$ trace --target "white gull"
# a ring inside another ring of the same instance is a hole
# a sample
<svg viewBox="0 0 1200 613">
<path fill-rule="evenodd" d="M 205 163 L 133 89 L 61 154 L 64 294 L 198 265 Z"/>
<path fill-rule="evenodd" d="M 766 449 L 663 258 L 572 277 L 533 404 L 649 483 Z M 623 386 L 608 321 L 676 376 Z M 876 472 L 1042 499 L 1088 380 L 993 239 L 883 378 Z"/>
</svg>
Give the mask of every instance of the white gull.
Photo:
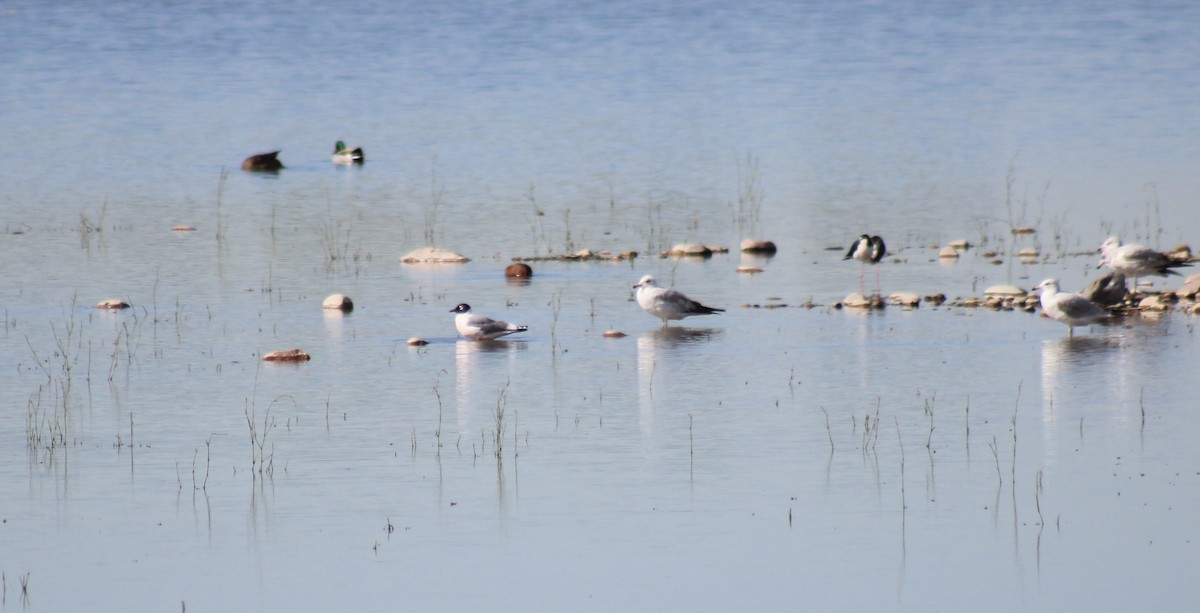
<svg viewBox="0 0 1200 613">
<path fill-rule="evenodd" d="M 1157 275 L 1161 276 L 1178 275 L 1172 268 L 1187 266 L 1191 264 L 1173 260 L 1165 254 L 1144 246 L 1135 244 L 1123 245 L 1117 236 L 1110 236 L 1103 243 L 1100 249 L 1102 256 L 1097 266 L 1101 267 L 1106 265 L 1113 270 L 1133 278 L 1133 288 L 1137 288 L 1137 279 L 1142 276 Z"/>
<path fill-rule="evenodd" d="M 1073 336 L 1073 327 L 1088 325 L 1094 322 L 1109 317 L 1109 313 L 1105 309 L 1075 293 L 1059 291 L 1058 281 L 1054 279 L 1046 279 L 1034 289 L 1040 292 L 1040 303 L 1044 312 L 1047 316 L 1068 326 L 1069 336 Z"/>
<path fill-rule="evenodd" d="M 648 313 L 661 319 L 665 328 L 670 320 L 679 320 L 690 316 L 712 314 L 725 311 L 724 309 L 709 307 L 696 302 L 677 290 L 659 287 L 653 276 L 645 275 L 638 283 L 633 286 L 636 290 L 636 298 L 640 307 Z"/>
<path fill-rule="evenodd" d="M 507 322 L 494 320 L 488 317 L 471 313 L 471 307 L 465 303 L 461 303 L 449 312 L 457 313 L 455 322 L 458 333 L 465 338 L 473 340 L 491 340 L 514 333 L 526 331 L 528 326 L 511 324 Z"/>
</svg>

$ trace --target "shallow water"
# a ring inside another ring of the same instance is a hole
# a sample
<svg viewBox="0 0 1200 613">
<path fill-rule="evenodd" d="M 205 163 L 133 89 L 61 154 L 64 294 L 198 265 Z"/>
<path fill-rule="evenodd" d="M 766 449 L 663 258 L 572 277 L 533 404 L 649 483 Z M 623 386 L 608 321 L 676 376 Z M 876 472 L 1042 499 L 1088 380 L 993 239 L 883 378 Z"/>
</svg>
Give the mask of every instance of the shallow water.
<svg viewBox="0 0 1200 613">
<path fill-rule="evenodd" d="M 1096 277 L 1094 248 L 1111 232 L 1163 248 L 1195 239 L 1197 226 L 1196 7 L 944 3 L 564 4 L 322 6 L 314 4 L 5 3 L 0 18 L 8 68 L 0 86 L 5 131 L 15 152 L 0 161 L 0 257 L 6 264 L 0 450 L 0 561 L 6 605 L 38 610 L 309 610 L 473 607 L 504 610 L 825 609 L 848 610 L 1179 610 L 1195 599 L 1198 418 L 1187 382 L 1199 365 L 1194 316 L 1129 317 L 1074 334 L 1035 314 L 949 307 L 861 312 L 831 306 L 859 287 L 859 263 L 840 260 L 849 241 L 862 232 L 883 234 L 894 256 L 865 272 L 865 287 L 969 297 L 998 282 L 1029 287 L 1052 275 L 1073 291 Z M 632 302 L 632 284 L 647 272 L 726 312 L 661 327 Z M 457 302 L 531 328 L 503 343 L 456 341 L 450 310 Z M 733 247 L 746 235 L 774 239 L 776 258 L 658 259 L 657 251 L 689 240 Z M 533 262 L 533 280 L 507 283 L 499 273 L 511 258 L 585 249 L 642 252 L 633 262 Z M 463 265 L 401 265 L 399 256 L 432 242 L 472 257 Z M 245 155 L 281 147 L 286 170 L 265 176 L 236 169 Z M 337 138 L 366 148 L 366 165 L 336 169 L 327 156 Z M 294 346 L 314 355 L 305 365 L 263 364 L 261 354 Z M 957 261 L 940 263 L 930 247 L 960 237 L 977 244 Z M 337 291 L 356 300 L 352 314 L 322 312 L 320 300 Z M 116 313 L 90 306 L 111 297 L 134 305 Z M 1043 251 L 1033 264 L 1011 256 L 1028 245 Z M 1019 223 L 1039 232 L 1013 239 Z"/>
</svg>

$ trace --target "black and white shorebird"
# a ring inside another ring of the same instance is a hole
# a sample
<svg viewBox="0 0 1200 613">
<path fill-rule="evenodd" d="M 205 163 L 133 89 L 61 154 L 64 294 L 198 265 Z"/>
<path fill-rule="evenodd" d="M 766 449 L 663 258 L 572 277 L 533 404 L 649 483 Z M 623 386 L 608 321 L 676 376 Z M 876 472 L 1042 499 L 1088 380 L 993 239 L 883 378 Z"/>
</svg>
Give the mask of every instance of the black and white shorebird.
<svg viewBox="0 0 1200 613">
<path fill-rule="evenodd" d="M 1153 275 L 1166 276 L 1180 274 L 1171 269 L 1191 265 L 1188 263 L 1175 260 L 1165 254 L 1144 246 L 1135 244 L 1123 245 L 1117 236 L 1110 236 L 1103 243 L 1100 249 L 1102 255 L 1097 267 L 1107 266 L 1113 270 L 1133 279 L 1133 291 L 1137 288 L 1138 277 Z"/>
<path fill-rule="evenodd" d="M 503 336 L 528 330 L 528 326 L 511 324 L 507 322 L 494 320 L 488 317 L 471 313 L 471 307 L 465 303 L 461 303 L 449 312 L 456 313 L 455 322 L 458 333 L 465 338 L 472 340 L 493 340 Z"/>
<path fill-rule="evenodd" d="M 659 287 L 654 277 L 646 274 L 638 283 L 633 286 L 636 290 L 636 298 L 640 307 L 648 313 L 661 319 L 663 323 L 663 327 L 667 327 L 670 320 L 679 320 L 696 315 L 705 315 L 723 312 L 724 309 L 709 307 L 689 298 L 677 290 Z"/>
<path fill-rule="evenodd" d="M 1098 305 L 1077 294 L 1068 292 L 1060 292 L 1057 279 L 1050 278 L 1043 281 L 1034 289 L 1040 293 L 1040 302 L 1043 312 L 1049 317 L 1068 326 L 1069 336 L 1073 336 L 1073 327 L 1078 326 L 1084 326 L 1109 317 L 1109 312 Z"/>
<path fill-rule="evenodd" d="M 860 271 L 860 291 L 865 295 L 863 284 L 863 279 L 866 264 L 876 264 L 884 258 L 887 252 L 885 243 L 881 237 L 877 235 L 871 236 L 864 234 L 851 244 L 843 260 L 855 259 L 861 262 Z M 876 290 L 879 291 L 879 272 L 876 268 Z"/>
</svg>

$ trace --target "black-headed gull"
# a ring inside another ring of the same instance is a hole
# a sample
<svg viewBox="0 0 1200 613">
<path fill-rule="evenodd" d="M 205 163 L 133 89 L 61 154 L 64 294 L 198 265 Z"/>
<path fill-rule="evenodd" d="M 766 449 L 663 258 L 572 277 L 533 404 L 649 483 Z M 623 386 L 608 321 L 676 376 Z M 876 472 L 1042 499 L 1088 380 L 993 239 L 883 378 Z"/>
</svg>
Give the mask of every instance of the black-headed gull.
<svg viewBox="0 0 1200 613">
<path fill-rule="evenodd" d="M 470 305 L 462 302 L 449 312 L 456 313 L 455 322 L 458 333 L 465 338 L 473 340 L 491 340 L 514 333 L 526 331 L 528 326 L 511 324 L 507 322 L 494 320 L 485 316 L 472 314 Z"/>
<path fill-rule="evenodd" d="M 1113 270 L 1133 278 L 1133 286 L 1136 290 L 1138 277 L 1153 275 L 1165 276 L 1180 274 L 1170 269 L 1190 265 L 1189 263 L 1176 261 L 1165 254 L 1144 246 L 1135 244 L 1123 245 L 1117 236 L 1110 236 L 1103 243 L 1100 249 L 1102 256 L 1097 267 L 1107 266 Z"/>
<path fill-rule="evenodd" d="M 661 319 L 665 328 L 670 320 L 678 320 L 695 315 L 705 315 L 723 312 L 724 309 L 709 307 L 692 300 L 682 293 L 673 289 L 660 288 L 652 275 L 645 275 L 638 283 L 633 286 L 636 290 L 636 298 L 640 307 L 648 313 Z"/>
<path fill-rule="evenodd" d="M 1047 316 L 1068 326 L 1069 336 L 1073 336 L 1073 327 L 1088 325 L 1094 322 L 1109 317 L 1109 313 L 1103 308 L 1077 294 L 1059 291 L 1058 280 L 1050 278 L 1045 280 L 1035 287 L 1035 291 L 1040 292 L 1040 303 L 1044 312 Z"/>
<path fill-rule="evenodd" d="M 860 290 L 864 295 L 863 280 L 866 263 L 875 264 L 881 261 L 886 254 L 886 245 L 879 235 L 871 236 L 864 234 L 851 244 L 843 260 L 855 259 L 861 262 L 860 271 Z M 876 270 L 877 291 L 879 286 L 878 270 Z"/>
</svg>

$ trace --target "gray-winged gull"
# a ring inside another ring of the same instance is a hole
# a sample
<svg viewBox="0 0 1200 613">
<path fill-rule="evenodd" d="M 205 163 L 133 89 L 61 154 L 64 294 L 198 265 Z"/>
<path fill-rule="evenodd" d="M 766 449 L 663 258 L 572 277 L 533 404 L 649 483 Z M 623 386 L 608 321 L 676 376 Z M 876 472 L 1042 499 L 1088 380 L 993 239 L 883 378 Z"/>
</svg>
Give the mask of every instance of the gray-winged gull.
<svg viewBox="0 0 1200 613">
<path fill-rule="evenodd" d="M 705 315 L 723 312 L 724 309 L 709 307 L 696 302 L 677 290 L 659 287 L 653 276 L 645 275 L 637 284 L 633 286 L 636 290 L 636 298 L 640 307 L 648 313 L 663 320 L 663 327 L 667 326 L 669 320 L 678 320 L 695 315 Z"/>
<path fill-rule="evenodd" d="M 458 333 L 463 337 L 473 340 L 491 340 L 514 333 L 526 331 L 528 326 L 511 324 L 507 322 L 494 320 L 488 317 L 471 313 L 471 307 L 465 303 L 461 303 L 449 312 L 456 313 L 455 322 Z"/>
</svg>

